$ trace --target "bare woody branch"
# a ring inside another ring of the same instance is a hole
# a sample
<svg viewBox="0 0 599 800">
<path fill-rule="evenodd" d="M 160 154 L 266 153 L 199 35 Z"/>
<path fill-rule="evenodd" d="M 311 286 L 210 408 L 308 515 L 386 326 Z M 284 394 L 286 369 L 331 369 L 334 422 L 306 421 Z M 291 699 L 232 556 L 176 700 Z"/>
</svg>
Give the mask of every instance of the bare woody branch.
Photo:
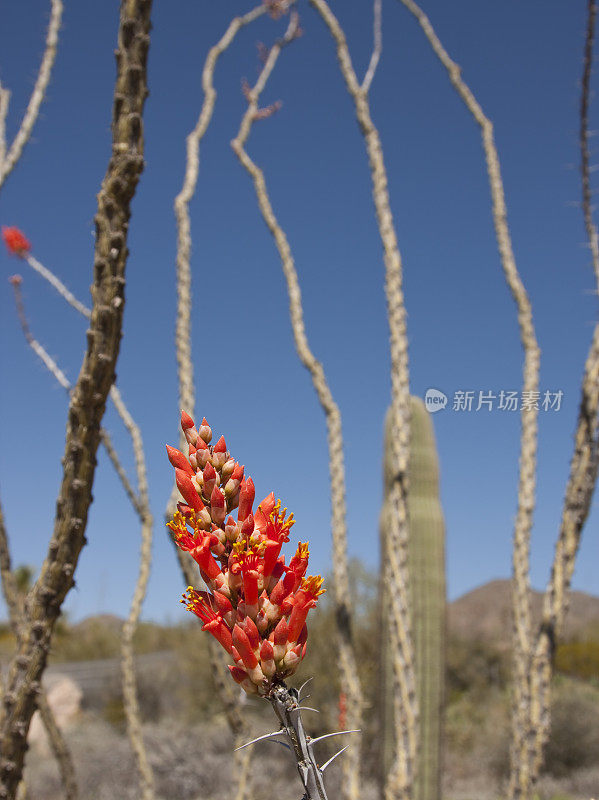
<svg viewBox="0 0 599 800">
<path fill-rule="evenodd" d="M 409 595 L 407 560 L 408 532 L 408 512 L 407 507 L 410 418 L 408 352 L 406 318 L 402 286 L 402 262 L 389 200 L 388 183 L 380 137 L 371 117 L 367 93 L 359 84 L 342 28 L 325 0 L 309 0 L 311 4 L 322 17 L 335 43 L 339 65 L 349 93 L 354 102 L 358 123 L 365 140 L 373 185 L 373 197 L 383 250 L 386 275 L 385 285 L 390 333 L 392 398 L 391 413 L 395 476 L 390 492 L 390 505 L 394 512 L 390 514 L 388 560 L 383 569 L 390 611 L 389 621 L 394 628 L 389 639 L 397 644 L 394 666 L 394 680 L 400 699 L 396 707 L 396 759 L 386 783 L 386 800 L 410 797 L 414 780 L 418 716 L 414 669 L 414 657 L 408 599 Z"/>
<path fill-rule="evenodd" d="M 77 299 L 68 289 L 64 284 L 52 271 L 48 269 L 33 256 L 28 253 L 23 257 L 27 264 L 50 284 L 70 306 L 87 319 L 91 319 L 91 310 Z"/>
<path fill-rule="evenodd" d="M 18 590 L 15 577 L 12 571 L 11 560 L 7 532 L 1 502 L 0 505 L 0 575 L 3 594 L 7 607 L 12 627 L 16 634 L 18 622 L 22 611 L 20 606 Z"/>
<path fill-rule="evenodd" d="M 28 344 L 61 386 L 70 394 L 72 386 L 65 374 L 43 346 L 32 334 L 27 318 L 22 297 L 20 276 L 16 275 L 9 279 L 13 287 L 17 312 L 23 333 Z M 139 517 L 143 517 L 143 511 L 139 497 L 131 484 L 113 444 L 110 435 L 103 426 L 100 430 L 101 441 L 131 503 Z M 116 388 L 114 385 L 111 389 L 111 395 Z"/>
<path fill-rule="evenodd" d="M 174 206 L 177 228 L 177 247 L 176 268 L 177 300 L 175 342 L 178 378 L 179 406 L 193 416 L 195 408 L 194 374 L 191 343 L 191 250 L 192 246 L 189 204 L 196 190 L 200 163 L 200 144 L 211 122 L 217 95 L 214 85 L 214 75 L 219 58 L 230 46 L 241 29 L 269 11 L 268 6 L 263 3 L 244 15 L 236 17 L 231 21 L 221 39 L 209 50 L 202 72 L 203 103 L 195 126 L 186 138 L 186 163 L 183 185 L 174 202 Z M 236 742 L 247 737 L 247 727 L 239 711 L 236 697 L 222 677 L 225 663 L 217 643 L 208 642 L 211 669 L 216 691 L 223 706 L 228 723 Z M 237 800 L 243 800 L 249 788 L 249 760 L 246 753 L 236 753 Z M 194 583 L 196 579 L 195 566 L 186 553 L 176 547 L 176 553 L 186 586 Z M 172 517 L 179 494 L 175 483 L 167 505 L 166 516 Z M 181 433 L 181 446 L 185 439 Z"/>
<path fill-rule="evenodd" d="M 6 121 L 10 98 L 10 91 L 3 87 L 0 81 L 0 166 L 3 162 L 6 154 L 6 148 L 7 144 L 6 139 Z"/>
<path fill-rule="evenodd" d="M 19 130 L 7 152 L 2 121 L 2 100 L 0 96 L 0 152 L 3 156 L 0 160 L 0 189 L 14 168 L 21 156 L 24 148 L 30 137 L 34 126 L 39 114 L 40 107 L 46 92 L 56 55 L 59 31 L 63 9 L 63 3 L 59 0 L 51 0 L 51 12 L 49 25 L 47 33 L 45 50 L 31 97 Z M 8 96 L 5 101 L 8 107 Z M 1 146 L 4 137 L 4 147 Z"/>
<path fill-rule="evenodd" d="M 512 595 L 514 630 L 514 685 L 512 761 L 511 775 L 512 791 L 516 791 L 515 785 L 520 783 L 522 792 L 528 792 L 530 778 L 527 767 L 528 759 L 526 752 L 529 728 L 526 717 L 530 704 L 531 615 L 529 566 L 530 556 L 530 540 L 535 502 L 538 431 L 538 408 L 521 410 L 521 432 L 517 512 L 514 530 Z M 493 219 L 498 247 L 505 278 L 516 304 L 521 342 L 524 353 L 523 376 L 523 392 L 532 397 L 539 391 L 540 352 L 534 328 L 531 305 L 517 268 L 511 241 L 499 158 L 494 139 L 493 126 L 462 77 L 460 68 L 450 57 L 437 36 L 427 16 L 413 0 L 401 0 L 405 6 L 416 18 L 433 50 L 448 73 L 449 79 L 481 130 L 492 202 Z"/>
<path fill-rule="evenodd" d="M 146 64 L 149 41 L 151 0 L 122 0 L 117 51 L 117 72 L 112 123 L 113 139 L 112 155 L 98 198 L 94 267 L 93 302 L 87 349 L 69 407 L 62 483 L 58 499 L 54 531 L 40 575 L 26 601 L 25 622 L 17 651 L 10 665 L 3 707 L 0 711 L 0 798 L 13 800 L 22 773 L 27 734 L 48 652 L 53 629 L 65 596 L 74 583 L 73 575 L 85 540 L 85 531 L 95 471 L 96 453 L 100 440 L 100 427 L 107 397 L 114 378 L 122 327 L 127 241 L 130 206 L 143 166 L 143 107 L 146 96 Z"/>
<path fill-rule="evenodd" d="M 121 665 L 124 703 L 128 734 L 134 752 L 141 781 L 141 800 L 153 800 L 155 795 L 153 777 L 143 740 L 141 716 L 137 695 L 137 684 L 134 665 L 133 637 L 138 624 L 150 574 L 153 532 L 153 518 L 150 509 L 146 464 L 142 436 L 139 428 L 131 416 L 123 401 L 117 388 L 113 385 L 111 389 L 111 398 L 131 438 L 136 468 L 140 508 L 141 534 L 141 548 L 138 575 L 128 617 L 123 626 L 121 637 Z"/>
<path fill-rule="evenodd" d="M 583 527 L 589 513 L 597 478 L 599 462 L 599 325 L 597 323 L 585 367 L 582 383 L 580 404 L 569 477 L 566 489 L 562 516 L 550 580 L 544 596 L 543 615 L 535 647 L 532 670 L 531 705 L 531 728 L 535 735 L 531 744 L 531 770 L 533 781 L 538 775 L 543 761 L 543 749 L 550 733 L 550 684 L 553 668 L 553 656 L 568 605 L 571 581 Z"/>
<path fill-rule="evenodd" d="M 189 204 L 196 190 L 200 161 L 200 145 L 212 118 L 217 95 L 214 85 L 214 74 L 219 57 L 227 50 L 240 30 L 268 10 L 266 5 L 262 4 L 246 14 L 233 19 L 222 37 L 209 51 L 204 64 L 202 75 L 202 84 L 204 99 L 197 123 L 186 139 L 186 164 L 183 185 L 174 202 L 174 207 L 177 226 L 177 246 L 176 267 L 177 301 L 175 343 L 178 373 L 179 395 L 179 406 L 194 417 L 195 403 L 194 374 L 191 350 L 191 226 L 189 212 Z M 168 505 L 167 515 L 171 515 L 177 500 L 178 492 L 174 483 Z M 181 446 L 185 443 L 181 432 Z"/>
<path fill-rule="evenodd" d="M 41 688 L 37 698 L 37 705 L 43 725 L 46 731 L 51 749 L 56 759 L 64 790 L 66 800 L 77 800 L 79 795 L 74 766 L 72 756 L 48 702 L 45 690 Z M 19 638 L 19 627 L 23 624 L 22 613 L 22 599 L 19 594 L 14 574 L 12 568 L 7 533 L 1 503 L 0 505 L 0 581 L 4 597 L 8 610 L 10 622 L 16 637 Z"/>
<path fill-rule="evenodd" d="M 368 93 L 374 77 L 380 58 L 382 51 L 382 0 L 374 0 L 373 7 L 373 39 L 374 45 L 370 61 L 361 86 L 362 92 Z"/>
<path fill-rule="evenodd" d="M 322 365 L 311 351 L 305 331 L 300 287 L 293 257 L 287 238 L 274 213 L 263 172 L 250 157 L 245 148 L 253 123 L 262 117 L 259 107 L 260 96 L 284 46 L 295 38 L 297 31 L 294 12 L 285 37 L 273 46 L 269 52 L 255 86 L 246 90 L 248 108 L 242 119 L 238 133 L 231 145 L 253 182 L 258 204 L 264 220 L 276 243 L 287 285 L 290 307 L 290 316 L 296 349 L 301 362 L 309 371 L 318 398 L 325 414 L 327 426 L 332 510 L 333 566 L 336 613 L 339 635 L 341 681 L 348 698 L 348 725 L 355 728 L 359 727 L 363 703 L 351 638 L 351 614 L 349 604 L 350 593 L 347 563 L 347 547 L 345 477 L 341 415 L 328 385 Z M 353 800 L 359 796 L 360 748 L 356 745 L 346 763 L 346 778 L 344 789 L 347 797 Z"/>
<path fill-rule="evenodd" d="M 154 794 L 152 773 L 143 743 L 141 717 L 138 704 L 134 666 L 133 638 L 140 616 L 149 578 L 153 530 L 153 518 L 150 510 L 146 463 L 141 432 L 127 408 L 116 385 L 110 387 L 110 397 L 131 438 L 135 461 L 138 486 L 138 495 L 133 489 L 107 431 L 101 427 L 101 440 L 133 506 L 140 519 L 142 541 L 139 572 L 128 617 L 124 624 L 121 637 L 121 657 L 124 705 L 129 736 L 140 774 L 143 800 L 153 800 Z M 70 393 L 71 386 L 63 372 L 39 342 L 32 336 L 27 319 L 21 294 L 19 276 L 9 279 L 13 285 L 18 314 L 23 332 L 28 343 L 63 387 Z M 30 254 L 24 258 L 42 277 L 49 282 L 70 305 L 87 318 L 91 318 L 91 310 L 74 297 L 58 277 Z"/>
<path fill-rule="evenodd" d="M 581 161 L 582 195 L 582 206 L 585 226 L 590 249 L 597 287 L 599 288 L 599 240 L 596 227 L 593 222 L 591 193 L 589 140 L 588 123 L 588 118 L 590 99 L 590 91 L 597 6 L 595 0 L 588 0 L 588 18 L 584 52 L 582 86 L 580 109 L 580 139 Z"/>
<path fill-rule="evenodd" d="M 550 693 L 554 651 L 568 606 L 570 586 L 582 531 L 590 510 L 599 470 L 599 324 L 597 322 L 584 370 L 578 417 L 574 440 L 574 448 L 550 579 L 544 597 L 543 614 L 533 659 L 531 717 L 531 727 L 535 733 L 530 746 L 530 760 L 533 779 L 539 774 L 543 759 L 543 750 L 550 734 Z M 580 134 L 583 211 L 599 295 L 599 261 L 597 257 L 597 230 L 591 217 L 588 139 L 588 115 L 595 21 L 597 10 L 595 0 L 589 0 L 580 110 Z"/>
</svg>

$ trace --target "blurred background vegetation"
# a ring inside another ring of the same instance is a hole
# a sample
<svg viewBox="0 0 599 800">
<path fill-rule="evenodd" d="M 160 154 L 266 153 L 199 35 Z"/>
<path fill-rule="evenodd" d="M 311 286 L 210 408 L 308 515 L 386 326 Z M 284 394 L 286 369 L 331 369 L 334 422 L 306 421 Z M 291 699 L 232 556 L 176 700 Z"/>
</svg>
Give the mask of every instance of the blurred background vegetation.
<svg viewBox="0 0 599 800">
<path fill-rule="evenodd" d="M 470 593 L 449 605 L 446 682 L 447 705 L 444 750 L 445 796 L 451 800 L 477 800 L 500 797 L 508 766 L 510 679 L 509 625 L 504 611 L 509 600 L 509 581 L 496 581 Z M 164 740 L 166 729 L 187 740 L 193 730 L 204 754 L 186 778 L 194 790 L 187 794 L 182 784 L 172 788 L 177 797 L 196 797 L 210 751 L 215 759 L 230 752 L 227 731 L 211 677 L 204 634 L 193 617 L 183 614 L 181 623 L 168 627 L 145 621 L 135 634 L 135 650 L 138 655 L 139 699 L 149 739 Z M 577 613 L 556 652 L 551 737 L 538 797 L 542 800 L 590 800 L 599 785 L 599 598 L 578 594 L 573 599 Z M 48 678 L 65 673 L 77 682 L 79 673 L 84 676 L 81 714 L 68 733 L 75 748 L 94 732 L 94 758 L 107 747 L 113 758 L 125 763 L 129 757 L 118 665 L 122 619 L 102 614 L 72 625 L 66 618 L 61 619 L 53 645 Z M 375 796 L 380 728 L 376 704 L 380 667 L 377 657 L 377 578 L 354 560 L 351 571 L 357 599 L 355 610 L 356 651 L 367 703 L 365 728 L 363 733 L 366 797 Z M 339 728 L 340 714 L 338 672 L 335 668 L 333 606 L 325 595 L 311 622 L 308 655 L 292 682 L 297 686 L 311 676 L 309 705 L 320 710 L 306 721 L 313 736 Z M 30 759 L 30 782 L 38 799 L 61 797 L 58 775 L 54 781 L 52 757 Z M 280 765 L 282 780 L 291 764 L 269 744 L 256 746 L 256 771 L 269 770 L 274 759 Z M 269 710 L 260 699 L 243 699 L 257 736 L 271 723 Z M 97 797 L 97 781 L 89 758 L 89 777 L 84 757 L 81 766 L 82 797 Z M 14 645 L 9 625 L 0 623 L 0 661 L 5 661 Z M 18 571 L 25 589 L 29 572 L 24 567 Z M 120 770 L 112 761 L 106 770 L 114 777 Z M 197 730 L 207 731 L 210 722 L 209 742 L 204 742 Z M 261 797 L 259 776 L 255 799 Z M 265 783 L 264 798 L 272 787 Z"/>
</svg>

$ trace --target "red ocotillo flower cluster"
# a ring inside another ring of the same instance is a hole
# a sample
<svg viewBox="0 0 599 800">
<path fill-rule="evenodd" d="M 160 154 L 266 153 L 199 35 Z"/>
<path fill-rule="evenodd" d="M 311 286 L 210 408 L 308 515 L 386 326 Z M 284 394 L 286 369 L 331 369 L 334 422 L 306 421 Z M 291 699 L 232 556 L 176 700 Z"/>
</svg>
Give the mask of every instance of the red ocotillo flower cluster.
<svg viewBox="0 0 599 800">
<path fill-rule="evenodd" d="M 3 226 L 1 232 L 2 238 L 9 252 L 20 257 L 24 257 L 29 253 L 31 246 L 24 234 L 17 227 L 7 227 Z"/>
<path fill-rule="evenodd" d="M 231 656 L 230 670 L 233 678 L 249 693 L 267 695 L 275 682 L 292 675 L 305 655 L 307 635 L 306 617 L 323 592 L 321 576 L 304 577 L 308 563 L 308 545 L 300 542 L 288 565 L 281 553 L 282 545 L 287 542 L 294 520 L 271 493 L 252 512 L 255 495 L 253 479 L 244 477 L 244 468 L 230 456 L 223 436 L 211 446 L 212 432 L 205 418 L 197 431 L 190 416 L 183 411 L 181 418 L 182 428 L 189 447 L 188 457 L 175 448 L 167 446 L 168 457 L 175 470 L 177 487 L 184 499 L 169 525 L 178 546 L 189 553 L 197 563 L 208 591 L 200 591 L 190 586 L 181 601 L 204 622 L 203 628 L 214 636 Z M 231 514 L 237 508 L 237 521 Z"/>
</svg>

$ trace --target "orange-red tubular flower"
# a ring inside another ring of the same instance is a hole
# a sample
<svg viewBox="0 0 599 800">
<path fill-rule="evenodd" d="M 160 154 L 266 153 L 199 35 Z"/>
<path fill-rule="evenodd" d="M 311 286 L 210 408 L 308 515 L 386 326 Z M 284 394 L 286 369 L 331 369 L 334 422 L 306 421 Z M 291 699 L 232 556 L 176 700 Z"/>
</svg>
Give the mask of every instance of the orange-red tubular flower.
<svg viewBox="0 0 599 800">
<path fill-rule="evenodd" d="M 206 602 L 205 597 L 206 593 L 200 592 L 189 586 L 187 591 L 183 596 L 182 602 L 184 602 L 187 608 L 197 615 L 203 622 L 202 630 L 208 630 L 230 654 L 232 651 L 232 646 L 233 642 L 231 632 L 219 613 L 216 613 L 212 607 Z"/>
<path fill-rule="evenodd" d="M 30 243 L 22 232 L 17 227 L 7 227 L 3 226 L 1 232 L 2 238 L 7 248 L 11 254 L 24 258 L 28 254 L 31 249 Z"/>
<path fill-rule="evenodd" d="M 276 684 L 293 673 L 305 655 L 307 634 L 306 619 L 323 590 L 321 577 L 304 578 L 308 562 L 308 545 L 300 543 L 288 566 L 281 551 L 295 521 L 271 492 L 252 514 L 256 490 L 251 477 L 244 475 L 244 467 L 233 459 L 222 436 L 211 446 L 212 430 L 204 417 L 198 430 L 189 414 L 181 413 L 181 424 L 189 450 L 188 456 L 175 448 L 167 447 L 168 458 L 175 469 L 176 482 L 183 499 L 173 519 L 168 525 L 178 546 L 192 555 L 208 590 L 198 591 L 190 587 L 184 598 L 186 606 L 202 620 L 204 629 L 219 641 L 231 658 L 229 669 L 234 680 L 248 693 L 267 696 Z M 231 514 L 237 509 L 237 519 Z"/>
<path fill-rule="evenodd" d="M 320 576 L 316 576 L 308 578 L 303 581 L 302 587 L 295 596 L 292 610 L 288 623 L 289 628 L 288 635 L 289 642 L 296 642 L 303 628 L 309 610 L 315 607 L 318 596 L 322 593 L 321 587 L 323 580 Z"/>
</svg>

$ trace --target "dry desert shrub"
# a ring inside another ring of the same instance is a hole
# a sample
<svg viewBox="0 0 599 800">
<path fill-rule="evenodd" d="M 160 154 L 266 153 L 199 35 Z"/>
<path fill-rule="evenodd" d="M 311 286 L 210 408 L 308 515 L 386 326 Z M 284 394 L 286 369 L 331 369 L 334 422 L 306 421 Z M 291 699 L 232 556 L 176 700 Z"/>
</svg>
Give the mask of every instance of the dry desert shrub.
<svg viewBox="0 0 599 800">
<path fill-rule="evenodd" d="M 215 800 L 233 796 L 234 778 L 232 771 L 232 738 L 224 721 L 212 721 L 192 727 L 170 721 L 144 726 L 144 737 L 155 778 L 157 799 L 196 800 Z M 69 732 L 68 738 L 77 766 L 80 789 L 80 800 L 133 800 L 138 797 L 134 758 L 128 740 L 107 723 L 96 720 L 87 720 Z M 252 761 L 252 800 L 270 800 L 274 795 L 281 800 L 297 800 L 294 762 L 283 749 L 272 743 L 264 743 L 254 754 Z M 32 749 L 27 760 L 27 784 L 31 796 L 37 800 L 59 800 L 63 795 L 57 771 L 52 758 Z M 331 797 L 338 797 L 341 787 L 341 768 L 337 766 L 328 773 Z M 374 785 L 366 785 L 362 800 L 374 800 L 376 796 Z M 257 735 L 265 729 L 260 728 L 253 732 Z"/>
</svg>

